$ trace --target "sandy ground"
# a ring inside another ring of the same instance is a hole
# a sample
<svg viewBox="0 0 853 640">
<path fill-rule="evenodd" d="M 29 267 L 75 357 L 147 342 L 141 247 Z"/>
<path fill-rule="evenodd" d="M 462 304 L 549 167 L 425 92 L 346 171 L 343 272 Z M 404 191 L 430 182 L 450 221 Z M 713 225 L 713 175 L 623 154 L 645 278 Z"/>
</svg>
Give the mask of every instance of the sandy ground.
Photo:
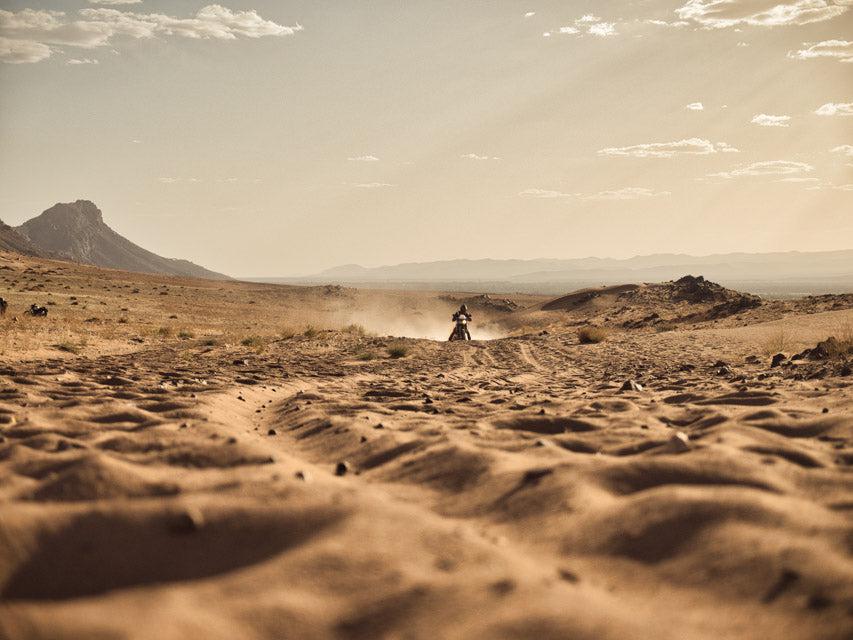
<svg viewBox="0 0 853 640">
<path fill-rule="evenodd" d="M 10 301 L 0 346 L 0 638 L 271 638 L 533 638 L 576 639 L 847 638 L 853 630 L 853 564 L 851 550 L 853 392 L 841 361 L 801 361 L 770 367 L 771 351 L 795 351 L 847 330 L 853 319 L 849 297 L 765 304 L 723 317 L 703 316 L 715 303 L 668 302 L 659 288 L 640 299 L 602 296 L 553 311 L 542 310 L 545 299 L 515 296 L 516 312 L 475 298 L 475 317 L 495 339 L 460 343 L 381 336 L 389 326 L 406 335 L 449 334 L 447 312 L 459 300 L 443 294 L 306 289 L 160 278 L 7 257 L 0 258 L 0 295 Z M 592 320 L 611 329 L 604 343 L 580 345 L 576 329 Z M 20 312 L 25 303 L 53 301 L 48 319 L 25 318 Z M 665 321 L 648 321 L 649 303 Z"/>
</svg>

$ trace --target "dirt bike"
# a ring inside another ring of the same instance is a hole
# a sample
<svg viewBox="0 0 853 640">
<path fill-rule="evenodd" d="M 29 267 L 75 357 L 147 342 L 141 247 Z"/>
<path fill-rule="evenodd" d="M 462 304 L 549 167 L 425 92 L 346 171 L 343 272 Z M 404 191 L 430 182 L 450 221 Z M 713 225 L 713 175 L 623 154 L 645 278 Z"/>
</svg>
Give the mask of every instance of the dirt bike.
<svg viewBox="0 0 853 640">
<path fill-rule="evenodd" d="M 448 341 L 454 341 L 461 340 L 465 341 L 470 340 L 467 328 L 467 320 L 464 316 L 456 319 L 456 323 L 453 331 Z"/>
<path fill-rule="evenodd" d="M 27 313 L 32 316 L 39 317 L 45 317 L 48 315 L 48 311 L 46 307 L 41 307 L 33 303 L 29 309 L 28 309 Z"/>
</svg>

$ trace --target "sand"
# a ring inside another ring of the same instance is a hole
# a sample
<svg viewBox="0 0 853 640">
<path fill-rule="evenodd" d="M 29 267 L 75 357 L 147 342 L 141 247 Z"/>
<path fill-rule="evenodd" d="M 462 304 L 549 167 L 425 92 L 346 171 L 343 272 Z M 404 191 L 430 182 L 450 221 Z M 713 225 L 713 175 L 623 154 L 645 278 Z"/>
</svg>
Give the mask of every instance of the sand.
<svg viewBox="0 0 853 640">
<path fill-rule="evenodd" d="M 842 361 L 798 361 L 769 366 L 775 343 L 793 352 L 843 330 L 853 319 L 850 296 L 765 304 L 715 318 L 712 309 L 731 300 L 674 301 L 659 287 L 609 293 L 551 311 L 546 298 L 516 297 L 518 311 L 497 310 L 480 301 L 472 331 L 485 324 L 496 339 L 457 343 L 371 334 L 390 322 L 412 334 L 451 330 L 446 314 L 461 294 L 369 292 L 324 288 L 307 289 L 157 278 L 4 255 L 0 296 L 17 304 L 2 321 L 0 364 L 0 638 L 342 638 L 521 638 L 588 639 L 847 638 L 853 628 L 853 566 L 851 546 L 853 391 Z M 576 329 L 592 321 L 610 328 L 604 343 L 580 345 Z M 38 300 L 53 300 L 47 320 L 23 318 L 20 308 Z"/>
</svg>

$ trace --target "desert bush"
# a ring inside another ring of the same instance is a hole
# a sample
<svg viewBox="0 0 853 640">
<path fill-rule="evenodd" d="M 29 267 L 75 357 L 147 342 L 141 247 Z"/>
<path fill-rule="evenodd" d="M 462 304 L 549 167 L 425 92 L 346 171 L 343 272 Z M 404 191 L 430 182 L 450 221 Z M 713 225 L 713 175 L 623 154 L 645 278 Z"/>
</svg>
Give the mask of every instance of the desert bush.
<svg viewBox="0 0 853 640">
<path fill-rule="evenodd" d="M 388 356 L 394 359 L 398 359 L 406 356 L 409 352 L 409 347 L 402 343 L 396 343 L 387 347 Z"/>
<path fill-rule="evenodd" d="M 764 355 L 771 356 L 780 353 L 788 354 L 793 348 L 794 342 L 791 336 L 783 327 L 771 331 L 764 335 L 759 344 L 760 349 Z"/>
<path fill-rule="evenodd" d="M 67 341 L 63 341 L 53 346 L 57 349 L 57 350 L 73 354 L 78 354 L 81 348 L 76 344 Z"/>
<path fill-rule="evenodd" d="M 363 325 L 353 323 L 344 328 L 344 332 L 354 335 L 359 336 L 366 336 L 367 332 Z"/>
<path fill-rule="evenodd" d="M 191 339 L 195 337 L 194 333 L 188 330 L 184 329 L 183 329 L 179 331 L 177 335 L 179 339 L 186 340 Z"/>
<path fill-rule="evenodd" d="M 607 330 L 601 327 L 593 326 L 587 326 L 581 328 L 578 332 L 578 337 L 581 344 L 590 344 L 601 343 L 607 338 L 608 334 Z"/>
<path fill-rule="evenodd" d="M 373 360 L 377 357 L 375 352 L 369 351 L 365 351 L 359 353 L 355 356 L 357 360 L 362 361 L 369 361 Z"/>
<path fill-rule="evenodd" d="M 318 330 L 312 325 L 308 325 L 303 332 L 303 336 L 307 338 L 313 338 L 318 334 Z"/>
<path fill-rule="evenodd" d="M 266 345 L 266 340 L 260 336 L 255 335 L 251 336 L 248 336 L 241 340 L 240 344 L 245 347 L 258 348 L 262 348 Z"/>
<path fill-rule="evenodd" d="M 160 326 L 156 331 L 156 335 L 162 338 L 168 338 L 173 335 L 173 331 L 171 327 L 165 326 Z"/>
</svg>

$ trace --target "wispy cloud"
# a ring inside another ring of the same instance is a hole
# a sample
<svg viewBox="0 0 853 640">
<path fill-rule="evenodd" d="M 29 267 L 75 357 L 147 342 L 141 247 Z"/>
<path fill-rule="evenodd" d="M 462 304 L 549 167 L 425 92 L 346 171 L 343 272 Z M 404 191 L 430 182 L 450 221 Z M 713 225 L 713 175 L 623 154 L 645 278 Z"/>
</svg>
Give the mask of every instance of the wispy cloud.
<svg viewBox="0 0 853 640">
<path fill-rule="evenodd" d="M 853 157 L 853 145 L 845 144 L 830 149 L 831 153 L 843 155 L 847 157 Z"/>
<path fill-rule="evenodd" d="M 730 171 L 711 174 L 707 177 L 729 179 L 743 177 L 788 176 L 796 176 L 813 171 L 814 167 L 806 163 L 793 161 L 781 160 L 756 162 L 745 166 L 739 167 Z"/>
<path fill-rule="evenodd" d="M 685 108 L 688 110 L 696 111 L 700 111 L 704 110 L 704 106 L 702 102 L 695 102 L 693 103 L 687 104 Z"/>
<path fill-rule="evenodd" d="M 762 113 L 756 115 L 752 118 L 751 123 L 764 127 L 788 127 L 791 119 L 790 116 L 784 116 L 770 115 Z"/>
<path fill-rule="evenodd" d="M 660 143 L 651 143 L 641 144 L 624 147 L 612 147 L 599 150 L 598 154 L 602 156 L 623 156 L 641 158 L 669 158 L 680 155 L 707 155 L 719 153 L 738 153 L 737 149 L 724 142 L 713 143 L 709 140 L 697 138 L 691 138 L 679 141 Z"/>
<path fill-rule="evenodd" d="M 531 11 L 524 14 L 525 19 L 526 18 L 530 18 L 534 16 L 535 16 L 535 12 Z"/>
<path fill-rule="evenodd" d="M 634 200 L 661 197 L 665 197 L 672 194 L 668 191 L 657 191 L 648 188 L 634 187 L 627 187 L 622 189 L 602 191 L 594 194 L 581 196 L 585 200 Z"/>
<path fill-rule="evenodd" d="M 833 19 L 845 13 L 850 5 L 850 0 L 798 0 L 783 2 L 779 0 L 689 0 L 681 7 L 675 10 L 680 19 L 690 21 L 707 28 L 715 29 L 740 26 L 768 26 L 801 25 Z"/>
<path fill-rule="evenodd" d="M 853 42 L 845 40 L 828 40 L 815 43 L 803 43 L 803 49 L 788 52 L 787 56 L 792 59 L 805 60 L 819 58 L 824 58 L 837 59 L 841 62 L 846 63 L 853 63 Z"/>
<path fill-rule="evenodd" d="M 485 155 L 481 155 L 474 153 L 470 153 L 459 156 L 464 159 L 482 161 L 486 161 L 491 160 L 495 161 L 501 158 L 492 156 Z"/>
<path fill-rule="evenodd" d="M 39 62 L 51 56 L 51 50 L 49 46 L 42 43 L 31 40 L 17 39 L 11 39 L 0 36 L 0 61 L 13 64 L 34 63 Z"/>
<path fill-rule="evenodd" d="M 72 65 L 81 65 L 92 64 L 96 65 L 100 63 L 97 59 L 87 58 L 81 58 L 79 59 L 73 58 L 67 60 L 65 64 Z"/>
<path fill-rule="evenodd" d="M 51 56 L 51 45 L 71 46 L 87 49 L 110 45 L 119 37 L 142 39 L 170 36 L 198 39 L 234 40 L 240 37 L 254 38 L 291 35 L 302 29 L 301 25 L 285 26 L 263 18 L 255 11 L 235 11 L 217 4 L 211 4 L 200 9 L 190 18 L 180 18 L 158 13 L 145 14 L 102 7 L 81 9 L 76 18 L 69 18 L 65 12 L 25 9 L 15 12 L 0 9 L 0 62 L 37 62 Z"/>
<path fill-rule="evenodd" d="M 588 14 L 574 20 L 573 25 L 568 25 L 562 26 L 557 29 L 558 33 L 564 35 L 581 35 L 584 33 L 601 37 L 617 35 L 615 22 L 604 22 L 600 17 L 590 14 Z M 545 32 L 542 36 L 550 37 L 551 32 Z"/>
<path fill-rule="evenodd" d="M 379 158 L 375 156 L 371 155 L 364 155 L 360 156 L 350 157 L 349 156 L 348 161 L 357 162 L 378 162 Z"/>
<path fill-rule="evenodd" d="M 853 103 L 826 103 L 818 108 L 814 113 L 821 116 L 853 116 Z"/>
<path fill-rule="evenodd" d="M 566 199 L 570 198 L 589 201 L 614 201 L 635 200 L 669 196 L 671 192 L 665 191 L 656 191 L 650 188 L 636 187 L 626 187 L 613 190 L 607 190 L 591 194 L 579 193 L 566 193 L 556 190 L 550 190 L 534 188 L 523 190 L 518 195 L 523 198 L 542 199 Z"/>
<path fill-rule="evenodd" d="M 570 194 L 555 190 L 549 190 L 534 188 L 530 188 L 519 192 L 519 196 L 524 198 L 547 199 L 570 198 L 581 194 Z"/>
<path fill-rule="evenodd" d="M 89 4 L 104 5 L 123 5 L 138 4 L 142 2 L 142 0 L 88 0 Z"/>
<path fill-rule="evenodd" d="M 355 183 L 350 185 L 356 188 L 363 189 L 378 189 L 394 187 L 395 185 L 387 183 L 379 182 L 372 182 L 368 183 Z"/>
<path fill-rule="evenodd" d="M 587 33 L 601 37 L 616 35 L 615 23 L 600 22 L 589 26 Z"/>
</svg>

